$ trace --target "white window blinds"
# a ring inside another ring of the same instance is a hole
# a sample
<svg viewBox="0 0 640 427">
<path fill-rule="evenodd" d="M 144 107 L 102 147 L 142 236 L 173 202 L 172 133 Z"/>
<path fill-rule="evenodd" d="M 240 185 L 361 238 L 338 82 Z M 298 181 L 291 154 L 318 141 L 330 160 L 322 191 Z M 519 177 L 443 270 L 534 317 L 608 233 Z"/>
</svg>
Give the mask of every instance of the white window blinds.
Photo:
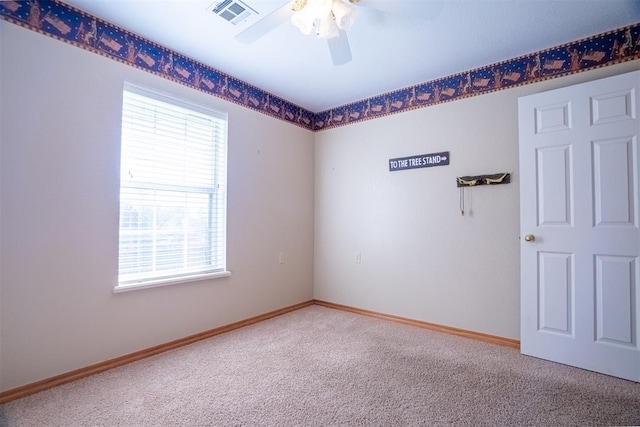
<svg viewBox="0 0 640 427">
<path fill-rule="evenodd" d="M 226 271 L 226 174 L 227 122 L 226 115 L 164 96 L 127 84 L 123 94 L 121 163 L 119 251 L 119 286 L 166 281 Z"/>
</svg>

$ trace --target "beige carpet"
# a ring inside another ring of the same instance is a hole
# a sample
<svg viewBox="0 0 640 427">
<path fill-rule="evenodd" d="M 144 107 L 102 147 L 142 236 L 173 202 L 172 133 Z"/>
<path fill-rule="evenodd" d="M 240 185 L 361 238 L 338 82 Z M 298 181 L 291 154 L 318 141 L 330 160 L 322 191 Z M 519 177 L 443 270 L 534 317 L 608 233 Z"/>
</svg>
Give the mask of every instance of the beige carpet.
<svg viewBox="0 0 640 427">
<path fill-rule="evenodd" d="M 0 410 L 0 424 L 8 426 L 416 426 L 450 425 L 640 425 L 640 384 L 523 356 L 511 349 L 318 306 L 312 306 L 273 319 L 3 405 Z"/>
</svg>

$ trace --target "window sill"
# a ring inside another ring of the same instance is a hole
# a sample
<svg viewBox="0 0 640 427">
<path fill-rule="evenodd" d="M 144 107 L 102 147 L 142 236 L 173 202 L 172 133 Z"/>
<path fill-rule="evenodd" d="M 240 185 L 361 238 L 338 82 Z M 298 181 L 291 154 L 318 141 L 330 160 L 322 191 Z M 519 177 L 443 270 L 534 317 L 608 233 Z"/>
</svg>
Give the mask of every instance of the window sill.
<svg viewBox="0 0 640 427">
<path fill-rule="evenodd" d="M 209 273 L 174 278 L 162 279 L 137 283 L 118 285 L 114 287 L 113 292 L 116 293 L 126 292 L 138 290 L 178 284 L 209 279 L 213 279 L 223 277 L 227 277 L 231 275 L 231 271 L 225 271 L 221 272 Z"/>
</svg>

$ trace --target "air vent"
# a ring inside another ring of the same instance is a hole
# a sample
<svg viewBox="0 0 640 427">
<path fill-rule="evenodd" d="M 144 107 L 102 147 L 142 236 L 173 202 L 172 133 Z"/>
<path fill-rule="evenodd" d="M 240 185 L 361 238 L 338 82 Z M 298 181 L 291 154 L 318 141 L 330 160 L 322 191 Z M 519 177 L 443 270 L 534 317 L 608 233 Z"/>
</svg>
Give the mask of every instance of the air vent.
<svg viewBox="0 0 640 427">
<path fill-rule="evenodd" d="M 213 4 L 208 9 L 217 15 L 234 25 L 245 21 L 253 15 L 257 14 L 257 12 L 240 0 L 224 0 Z"/>
</svg>

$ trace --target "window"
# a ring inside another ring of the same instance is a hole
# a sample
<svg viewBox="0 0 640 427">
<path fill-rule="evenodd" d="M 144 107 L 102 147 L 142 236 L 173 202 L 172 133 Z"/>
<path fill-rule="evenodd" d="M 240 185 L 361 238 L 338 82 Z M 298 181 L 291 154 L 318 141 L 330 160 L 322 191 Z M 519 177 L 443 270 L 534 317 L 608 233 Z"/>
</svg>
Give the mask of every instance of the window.
<svg viewBox="0 0 640 427">
<path fill-rule="evenodd" d="M 119 250 L 119 276 L 117 290 L 155 286 L 219 275 L 229 275 L 226 271 L 226 172 L 227 120 L 226 115 L 146 90 L 126 83 L 123 98 L 121 159 Z"/>
</svg>

